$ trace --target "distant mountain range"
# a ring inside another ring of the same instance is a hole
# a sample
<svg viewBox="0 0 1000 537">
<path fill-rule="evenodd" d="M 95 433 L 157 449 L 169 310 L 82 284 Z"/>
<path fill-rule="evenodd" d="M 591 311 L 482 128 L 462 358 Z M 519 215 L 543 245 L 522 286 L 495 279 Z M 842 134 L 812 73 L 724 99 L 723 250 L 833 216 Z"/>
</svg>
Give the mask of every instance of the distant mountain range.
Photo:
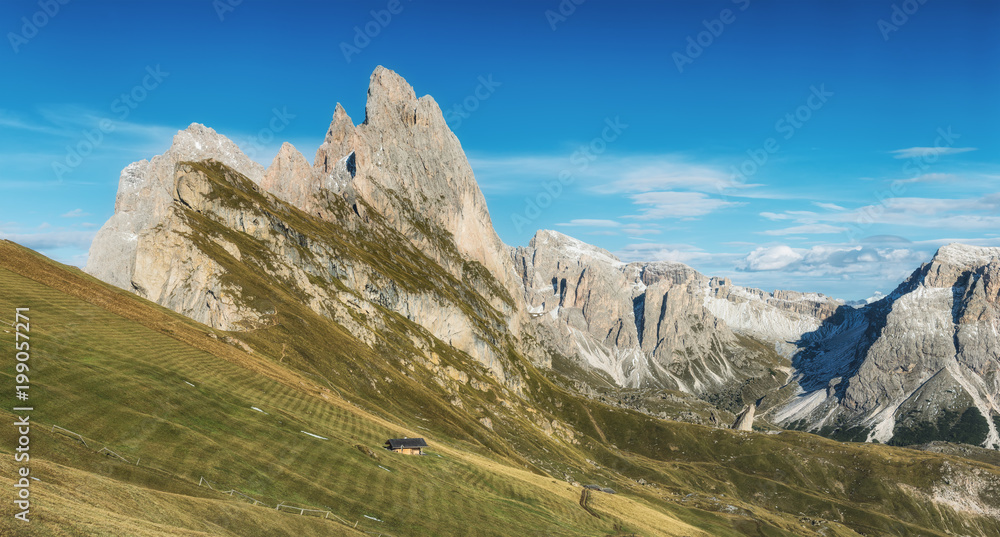
<svg viewBox="0 0 1000 537">
<path fill-rule="evenodd" d="M 372 327 L 357 319 L 380 308 L 399 313 L 437 338 L 474 357 L 499 380 L 515 388 L 522 382 L 505 357 L 507 344 L 545 368 L 557 368 L 584 393 L 645 389 L 671 390 L 692 409 L 673 418 L 719 425 L 749 405 L 758 405 L 757 418 L 842 439 L 910 444 L 942 439 L 1000 448 L 1000 379 L 997 338 L 1000 249 L 948 245 L 888 296 L 850 305 L 819 294 L 749 289 L 703 275 L 679 262 L 622 263 L 610 253 L 554 231 L 539 231 L 526 248 L 505 246 L 494 231 L 484 199 L 460 145 L 431 96 L 419 97 L 399 75 L 380 67 L 372 74 L 364 121 L 356 126 L 339 105 L 312 164 L 290 144 L 284 144 L 267 170 L 249 159 L 229 139 L 197 123 L 178 133 L 166 154 L 128 165 L 122 172 L 115 213 L 94 238 L 86 270 L 99 278 L 221 330 L 249 330 L 269 324 L 276 314 L 269 286 L 278 282 L 316 313 L 340 322 L 364 342 L 372 339 Z M 386 249 L 388 232 L 407 239 L 400 247 L 420 253 L 423 266 L 411 266 Z M 291 207 L 311 218 L 306 223 L 284 215 Z"/>
</svg>

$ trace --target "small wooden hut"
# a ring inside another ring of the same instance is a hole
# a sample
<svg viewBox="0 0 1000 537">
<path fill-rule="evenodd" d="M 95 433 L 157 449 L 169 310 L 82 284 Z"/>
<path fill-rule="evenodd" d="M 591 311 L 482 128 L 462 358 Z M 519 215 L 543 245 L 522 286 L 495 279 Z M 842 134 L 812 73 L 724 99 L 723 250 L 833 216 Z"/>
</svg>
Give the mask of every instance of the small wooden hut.
<svg viewBox="0 0 1000 537">
<path fill-rule="evenodd" d="M 401 439 L 390 439 L 386 441 L 385 448 L 394 452 L 412 455 L 423 455 L 422 449 L 428 445 L 423 438 L 403 438 Z"/>
</svg>

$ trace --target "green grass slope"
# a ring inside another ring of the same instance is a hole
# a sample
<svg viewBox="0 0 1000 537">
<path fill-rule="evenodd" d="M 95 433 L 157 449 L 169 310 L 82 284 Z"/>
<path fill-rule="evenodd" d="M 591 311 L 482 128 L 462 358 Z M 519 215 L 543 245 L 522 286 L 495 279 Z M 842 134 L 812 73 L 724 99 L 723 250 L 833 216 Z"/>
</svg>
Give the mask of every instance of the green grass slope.
<svg viewBox="0 0 1000 537">
<path fill-rule="evenodd" d="M 32 476 L 32 523 L 13 521 L 13 504 L 0 501 L 0 535 L 364 535 L 629 535 L 735 536 L 740 535 L 1000 535 L 1000 468 L 945 455 L 863 444 L 843 444 L 795 431 L 773 435 L 735 432 L 665 421 L 572 395 L 511 350 L 508 359 L 523 382 L 522 397 L 512 396 L 477 364 L 397 315 L 386 313 L 384 341 L 375 348 L 360 343 L 336 323 L 282 303 L 292 314 L 273 326 L 234 336 L 249 343 L 254 353 L 209 328 L 5 241 L 0 244 L 0 319 L 10 324 L 16 307 L 31 307 Z M 13 327 L 4 326 L 0 347 L 7 350 L 0 373 L 0 421 L 14 423 Z M 0 479 L 10 495 L 14 479 L 15 427 L 0 426 Z M 422 436 L 429 440 L 428 457 L 399 456 L 378 449 L 387 437 Z M 444 384 L 432 373 L 446 366 L 467 374 L 466 383 Z M 612 487 L 619 494 L 593 493 L 581 504 L 582 489 L 569 481 Z M 438 364 L 416 362 L 414 346 L 428 347 Z M 312 518 L 274 508 L 279 504 L 318 510 Z M 66 428 L 83 438 L 70 437 L 52 426 Z"/>
</svg>

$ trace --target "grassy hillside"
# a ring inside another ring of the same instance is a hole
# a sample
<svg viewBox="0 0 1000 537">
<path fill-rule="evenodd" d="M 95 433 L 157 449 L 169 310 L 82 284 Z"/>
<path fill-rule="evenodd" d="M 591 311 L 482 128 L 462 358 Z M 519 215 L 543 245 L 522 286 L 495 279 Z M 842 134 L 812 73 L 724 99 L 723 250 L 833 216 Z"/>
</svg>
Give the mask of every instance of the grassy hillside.
<svg viewBox="0 0 1000 537">
<path fill-rule="evenodd" d="M 10 324 L 16 307 L 31 307 L 31 395 L 33 496 L 31 534 L 15 523 L 10 501 L 0 502 L 0 535 L 365 535 L 629 535 L 1000 535 L 1000 468 L 948 456 L 873 445 L 842 444 L 795 431 L 772 435 L 734 432 L 665 421 L 572 395 L 517 355 L 508 358 L 524 380 L 523 397 L 513 397 L 471 360 L 392 314 L 385 345 L 377 350 L 361 343 L 332 321 L 292 309 L 298 318 L 250 333 L 231 334 L 256 349 L 251 353 L 230 337 L 7 242 L 0 243 L 0 319 Z M 386 437 L 423 436 L 430 445 L 428 457 L 403 457 L 379 449 Z M 945 477 L 958 484 L 971 475 L 988 487 L 970 492 L 950 505 L 930 499 Z M 8 492 L 13 490 L 15 429 L 0 426 L 0 475 Z M 7 351 L 0 377 L 0 420 L 13 423 L 13 351 Z M 417 344 L 431 347 L 438 364 L 416 363 L 406 350 Z M 274 509 L 280 503 L 331 513 L 330 518 L 308 517 Z M 443 385 L 436 373 L 446 366 L 467 373 L 467 381 Z M 584 483 L 614 488 L 619 494 L 591 492 L 581 504 Z M 202 477 L 223 491 L 235 489 L 263 505 L 208 489 Z M 0 348 L 13 349 L 13 333 L 5 326 Z M 83 441 L 53 429 L 53 425 L 78 433 Z M 122 458 L 98 452 L 104 447 Z"/>
</svg>

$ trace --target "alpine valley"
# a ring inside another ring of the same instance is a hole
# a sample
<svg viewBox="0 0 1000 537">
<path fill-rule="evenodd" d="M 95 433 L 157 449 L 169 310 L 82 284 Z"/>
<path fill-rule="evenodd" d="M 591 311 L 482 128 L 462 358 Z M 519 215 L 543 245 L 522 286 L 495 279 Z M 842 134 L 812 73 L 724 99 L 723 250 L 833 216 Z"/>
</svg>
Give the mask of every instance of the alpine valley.
<svg viewBox="0 0 1000 537">
<path fill-rule="evenodd" d="M 417 95 L 400 75 L 379 66 L 370 77 L 364 121 L 356 125 L 340 105 L 312 162 L 286 142 L 267 169 L 251 160 L 229 139 L 197 123 L 180 132 L 162 155 L 128 165 L 121 174 L 114 214 L 93 240 L 85 273 L 8 242 L 0 243 L 0 312 L 30 305 L 34 354 L 32 455 L 34 535 L 381 535 L 1000 536 L 1000 249 L 948 244 L 885 297 L 858 306 L 815 293 L 756 290 L 671 262 L 622 262 L 609 252 L 554 231 L 539 230 L 526 247 L 507 246 L 498 236 L 467 158 L 432 97 Z M 422 437 L 429 443 L 422 458 L 380 450 L 387 438 Z M 0 428 L 3 476 L 13 475 L 14 428 Z M 14 505 L 4 502 L 0 535 L 13 518 Z M 4 419 L 17 402 L 4 391 Z M 14 345 L 13 327 L 3 333 L 3 345 Z M 13 370 L 3 370 L 4 385 L 14 385 Z"/>
</svg>

